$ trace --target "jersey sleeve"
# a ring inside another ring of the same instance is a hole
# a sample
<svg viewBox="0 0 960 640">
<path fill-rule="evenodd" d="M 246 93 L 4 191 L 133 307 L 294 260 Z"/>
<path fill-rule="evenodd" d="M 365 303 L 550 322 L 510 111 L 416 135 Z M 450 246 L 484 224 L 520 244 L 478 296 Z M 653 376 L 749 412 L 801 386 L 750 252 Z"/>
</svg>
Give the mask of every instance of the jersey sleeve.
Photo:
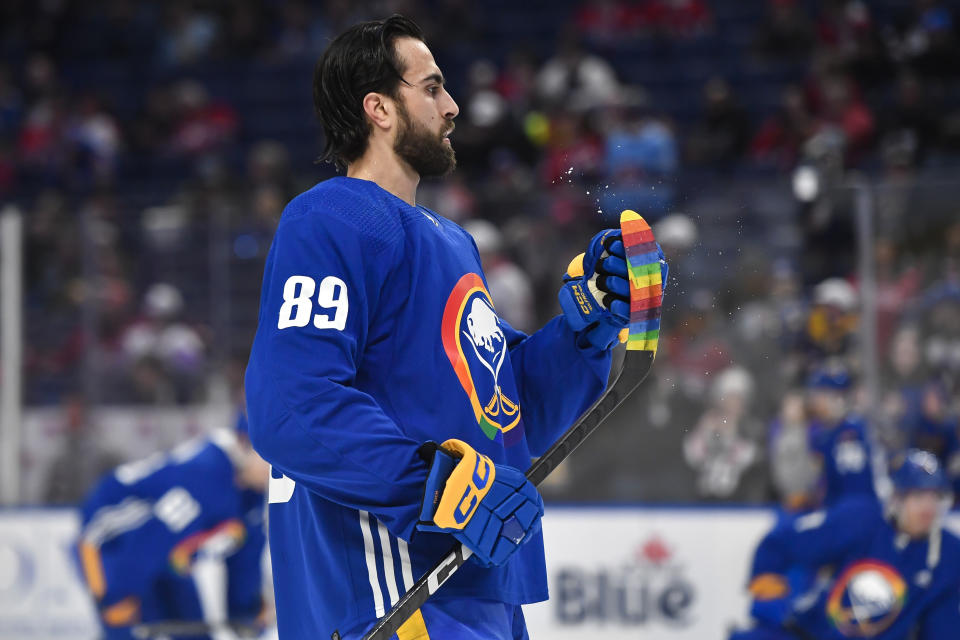
<svg viewBox="0 0 960 640">
<path fill-rule="evenodd" d="M 831 509 L 812 512 L 798 517 L 785 519 L 763 538 L 756 552 L 751 574 L 754 578 L 765 574 L 786 575 L 788 571 L 797 567 L 815 568 L 841 559 L 844 554 L 860 542 L 871 529 L 879 526 L 881 516 L 876 502 L 865 499 L 856 499 L 841 502 Z"/>
<path fill-rule="evenodd" d="M 293 202 L 284 213 L 265 267 L 259 324 L 245 378 L 251 441 L 259 453 L 279 471 L 297 483 L 333 502 L 372 513 L 396 535 L 409 540 L 414 525 L 427 470 L 416 454 L 419 443 L 406 436 L 370 395 L 355 387 L 358 366 L 366 344 L 385 337 L 371 335 L 381 293 L 402 249 L 402 237 L 394 245 L 336 214 L 315 210 L 295 211 Z"/>
<path fill-rule="evenodd" d="M 528 336 L 511 328 L 507 323 L 502 322 L 510 350 L 510 357 L 523 409 L 528 445 L 533 456 L 541 456 L 569 426 L 599 397 L 605 388 L 611 365 L 612 352 L 577 346 L 576 336 L 561 315 L 557 316 L 536 332 Z"/>
</svg>

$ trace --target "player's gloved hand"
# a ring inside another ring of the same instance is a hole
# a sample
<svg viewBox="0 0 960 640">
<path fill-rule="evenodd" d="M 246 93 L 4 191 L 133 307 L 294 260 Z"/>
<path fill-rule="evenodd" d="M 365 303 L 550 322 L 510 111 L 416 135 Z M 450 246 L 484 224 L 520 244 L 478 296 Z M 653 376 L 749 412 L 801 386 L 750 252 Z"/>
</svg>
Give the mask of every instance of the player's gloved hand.
<svg viewBox="0 0 960 640">
<path fill-rule="evenodd" d="M 791 620 L 793 612 L 792 608 L 791 589 L 788 578 L 777 574 L 765 573 L 754 578 L 748 588 L 753 598 L 750 611 L 752 617 L 758 621 L 777 627 L 783 626 Z"/>
<path fill-rule="evenodd" d="M 621 229 L 609 229 L 596 234 L 591 241 L 586 252 L 575 257 L 568 267 L 558 298 L 569 326 L 577 333 L 582 346 L 590 345 L 602 350 L 608 349 L 615 344 L 622 329 L 628 327 L 630 312 L 630 287 L 628 279 L 628 270 Z M 661 280 L 665 287 L 669 269 L 660 245 L 653 242 L 660 264 Z"/>
<path fill-rule="evenodd" d="M 440 447 L 429 441 L 420 450 L 430 466 L 417 530 L 450 533 L 472 551 L 478 562 L 485 566 L 501 566 L 527 540 L 540 529 L 544 510 L 542 498 L 536 489 L 518 469 L 505 465 L 495 465 L 491 459 L 478 453 L 466 443 L 455 439 L 449 439 Z"/>
</svg>

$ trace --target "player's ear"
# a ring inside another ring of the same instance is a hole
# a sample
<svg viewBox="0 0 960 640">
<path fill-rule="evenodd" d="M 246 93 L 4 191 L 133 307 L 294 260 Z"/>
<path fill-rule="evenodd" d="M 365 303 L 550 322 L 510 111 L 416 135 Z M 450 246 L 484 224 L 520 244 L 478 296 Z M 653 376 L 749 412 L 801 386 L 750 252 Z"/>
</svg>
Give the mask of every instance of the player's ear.
<svg viewBox="0 0 960 640">
<path fill-rule="evenodd" d="M 395 108 L 391 100 L 381 93 L 373 92 L 365 94 L 362 104 L 365 113 L 374 126 L 383 130 L 388 130 L 392 125 L 395 112 Z"/>
</svg>

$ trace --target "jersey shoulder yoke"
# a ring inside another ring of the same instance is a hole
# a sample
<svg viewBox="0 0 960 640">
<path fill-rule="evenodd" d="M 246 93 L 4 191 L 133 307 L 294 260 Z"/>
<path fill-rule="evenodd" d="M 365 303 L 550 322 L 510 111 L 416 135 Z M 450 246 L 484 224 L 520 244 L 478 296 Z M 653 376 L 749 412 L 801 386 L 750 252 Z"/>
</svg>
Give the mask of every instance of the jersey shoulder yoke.
<svg viewBox="0 0 960 640">
<path fill-rule="evenodd" d="M 335 220 L 340 223 L 337 227 L 346 227 L 360 238 L 375 253 L 395 248 L 403 242 L 404 231 L 396 198 L 373 183 L 368 181 L 341 177 L 335 177 L 320 183 L 295 197 L 287 206 L 281 218 L 281 226 L 300 220 L 308 220 L 322 229 L 335 226 L 326 224 L 327 220 Z"/>
</svg>

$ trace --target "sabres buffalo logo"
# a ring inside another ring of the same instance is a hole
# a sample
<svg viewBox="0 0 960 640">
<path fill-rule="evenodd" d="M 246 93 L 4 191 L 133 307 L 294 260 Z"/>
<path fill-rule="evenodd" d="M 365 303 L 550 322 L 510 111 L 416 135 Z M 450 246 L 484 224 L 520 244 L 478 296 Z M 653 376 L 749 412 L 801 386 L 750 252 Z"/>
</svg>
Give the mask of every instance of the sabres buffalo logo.
<svg viewBox="0 0 960 640">
<path fill-rule="evenodd" d="M 873 637 L 887 629 L 896 619 L 905 604 L 907 593 L 905 581 L 893 567 L 885 563 L 872 560 L 858 562 L 846 569 L 833 586 L 827 604 L 828 616 L 839 631 L 849 637 Z"/>
<path fill-rule="evenodd" d="M 502 441 L 509 446 L 519 441 L 523 434 L 523 423 L 512 370 L 508 360 L 508 349 L 505 336 L 487 290 L 479 274 L 469 273 L 461 278 L 449 296 L 445 306 L 442 323 L 442 338 L 445 351 L 470 402 L 479 426 L 489 439 Z"/>
</svg>

